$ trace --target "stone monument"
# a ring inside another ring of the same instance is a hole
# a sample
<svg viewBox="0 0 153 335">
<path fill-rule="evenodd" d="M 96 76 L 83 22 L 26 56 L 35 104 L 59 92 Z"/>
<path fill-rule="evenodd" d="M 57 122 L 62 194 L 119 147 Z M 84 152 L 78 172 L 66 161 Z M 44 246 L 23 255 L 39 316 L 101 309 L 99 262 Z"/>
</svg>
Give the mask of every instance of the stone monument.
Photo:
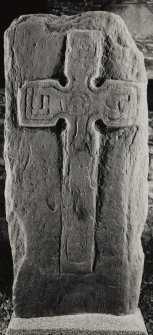
<svg viewBox="0 0 153 335">
<path fill-rule="evenodd" d="M 15 20 L 5 34 L 6 111 L 5 134 L 5 156 L 7 176 L 5 196 L 7 217 L 14 265 L 14 276 L 13 293 L 14 313 L 7 334 L 31 334 L 78 333 L 122 334 L 129 335 L 134 334 L 145 335 L 146 331 L 140 311 L 137 310 L 143 269 L 144 257 L 141 244 L 141 236 L 147 213 L 147 184 L 148 162 L 147 135 L 147 83 L 143 56 L 136 46 L 123 21 L 119 16 L 105 12 L 88 12 L 76 16 L 28 15 Z"/>
</svg>

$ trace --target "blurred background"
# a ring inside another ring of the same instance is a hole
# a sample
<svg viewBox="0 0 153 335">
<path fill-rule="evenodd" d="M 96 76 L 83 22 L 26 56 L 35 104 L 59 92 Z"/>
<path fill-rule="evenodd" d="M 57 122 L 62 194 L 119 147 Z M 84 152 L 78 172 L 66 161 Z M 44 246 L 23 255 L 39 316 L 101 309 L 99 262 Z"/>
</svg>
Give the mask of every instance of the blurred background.
<svg viewBox="0 0 153 335">
<path fill-rule="evenodd" d="M 149 196 L 148 200 L 149 208 L 147 220 L 142 238 L 142 241 L 145 254 L 145 263 L 144 272 L 139 305 L 144 316 L 149 335 L 153 335 L 153 1 L 137 0 L 113 0 L 76 0 L 72 1 L 46 0 L 3 0 L 0 6 L 0 334 L 5 334 L 7 326 L 11 316 L 12 306 L 11 292 L 13 277 L 13 272 L 11 252 L 9 243 L 7 222 L 5 216 L 5 200 L 4 196 L 5 180 L 5 168 L 3 156 L 4 134 L 5 100 L 4 90 L 5 86 L 4 75 L 4 62 L 3 39 L 4 32 L 15 18 L 21 15 L 36 13 L 50 13 L 56 15 L 74 15 L 86 11 L 94 11 L 100 10 L 111 11 L 122 16 L 126 23 L 130 32 L 135 40 L 137 45 L 144 55 L 146 68 L 148 76 L 148 95 L 149 123 L 148 127 L 149 131 L 149 137 L 148 141 L 149 147 L 149 173 L 148 177 L 149 191 Z"/>
</svg>

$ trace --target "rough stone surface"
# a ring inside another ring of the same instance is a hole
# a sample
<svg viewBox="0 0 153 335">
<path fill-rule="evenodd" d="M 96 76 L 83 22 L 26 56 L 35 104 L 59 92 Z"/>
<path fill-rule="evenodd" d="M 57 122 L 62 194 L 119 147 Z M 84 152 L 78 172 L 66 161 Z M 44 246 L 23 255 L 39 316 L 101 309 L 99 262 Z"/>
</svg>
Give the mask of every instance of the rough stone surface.
<svg viewBox="0 0 153 335">
<path fill-rule="evenodd" d="M 98 312 L 118 314 L 132 313 L 137 309 L 143 266 L 143 253 L 141 243 L 141 236 L 147 213 L 147 175 L 148 171 L 146 78 L 143 57 L 137 48 L 121 18 L 113 14 L 102 12 L 91 12 L 72 17 L 46 15 L 24 16 L 15 21 L 5 34 L 6 105 L 5 154 L 7 175 L 6 186 L 6 203 L 7 217 L 14 264 L 14 279 L 13 294 L 15 315 L 19 317 L 46 316 L 86 312 Z"/>
<path fill-rule="evenodd" d="M 47 0 L 49 13 L 59 15 L 64 14 L 69 15 L 71 14 L 75 15 L 81 12 L 89 10 L 100 10 L 112 12 L 116 14 L 120 15 L 125 22 L 137 45 L 139 49 L 143 52 L 145 60 L 145 64 L 148 78 L 153 78 L 153 33 L 153 2 L 145 0 L 108 0 L 79 0 L 75 1 L 55 0 Z"/>
<path fill-rule="evenodd" d="M 76 334 L 85 334 L 94 335 L 98 334 L 103 335 L 147 335 L 146 329 L 144 323 L 142 316 L 138 309 L 135 314 L 133 314 L 126 316 L 117 316 L 102 314 L 89 314 L 75 315 L 52 317 L 36 318 L 26 319 L 16 318 L 12 318 L 6 335 L 30 335 L 31 333 L 34 335 L 48 335 L 52 334 L 55 335 L 59 333 L 63 335 Z"/>
<path fill-rule="evenodd" d="M 0 217 L 5 217 L 5 205 L 4 192 L 5 176 L 6 178 L 5 169 L 4 165 L 5 166 L 3 154 L 4 140 L 4 126 L 5 108 L 5 104 L 4 89 L 0 89 L 0 191 L 1 189 L 0 196 Z"/>
</svg>

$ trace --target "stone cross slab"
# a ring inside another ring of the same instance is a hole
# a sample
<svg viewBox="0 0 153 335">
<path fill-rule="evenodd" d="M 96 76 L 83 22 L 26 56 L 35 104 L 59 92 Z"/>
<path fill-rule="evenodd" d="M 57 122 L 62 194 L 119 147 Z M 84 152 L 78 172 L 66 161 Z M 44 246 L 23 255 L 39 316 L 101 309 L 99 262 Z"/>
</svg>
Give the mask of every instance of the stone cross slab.
<svg viewBox="0 0 153 335">
<path fill-rule="evenodd" d="M 28 81 L 22 87 L 18 89 L 18 118 L 19 126 L 26 127 L 54 127 L 59 119 L 65 119 L 67 127 L 62 136 L 63 146 L 63 167 L 62 196 L 62 226 L 60 260 L 60 272 L 65 273 L 88 273 L 92 272 L 94 261 L 95 249 L 94 240 L 95 242 L 96 202 L 99 146 L 100 140 L 100 132 L 96 126 L 96 121 L 100 119 L 108 127 L 125 127 L 139 124 L 140 112 L 137 116 L 140 97 L 141 85 L 134 83 L 115 80 L 105 80 L 104 84 L 100 87 L 96 87 L 96 80 L 100 73 L 100 63 L 102 55 L 101 41 L 102 36 L 100 31 L 72 30 L 67 33 L 67 37 L 64 72 L 67 79 L 67 84 L 64 88 L 57 80 L 48 80 Z"/>
</svg>

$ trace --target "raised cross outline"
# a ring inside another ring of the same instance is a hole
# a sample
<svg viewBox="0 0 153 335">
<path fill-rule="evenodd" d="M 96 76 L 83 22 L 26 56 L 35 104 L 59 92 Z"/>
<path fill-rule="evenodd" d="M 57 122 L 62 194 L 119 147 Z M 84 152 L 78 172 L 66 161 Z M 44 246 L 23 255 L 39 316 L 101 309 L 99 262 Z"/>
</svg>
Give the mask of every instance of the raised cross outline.
<svg viewBox="0 0 153 335">
<path fill-rule="evenodd" d="M 95 122 L 100 118 L 107 127 L 127 127 L 135 124 L 139 124 L 139 118 L 137 105 L 139 102 L 141 86 L 140 84 L 108 79 L 103 84 L 101 87 L 96 87 L 95 82 L 100 75 L 101 61 L 103 53 L 102 44 L 102 32 L 93 30 L 70 30 L 66 35 L 67 41 L 66 45 L 65 64 L 64 72 L 67 79 L 67 84 L 64 88 L 57 80 L 48 79 L 46 80 L 30 81 L 24 83 L 22 87 L 18 89 L 18 96 L 17 100 L 18 108 L 18 118 L 19 126 L 26 127 L 54 127 L 59 119 L 65 119 L 67 125 L 66 129 L 63 133 L 63 171 L 62 194 L 62 228 L 60 258 L 60 273 L 88 273 L 92 272 L 95 254 L 95 232 L 96 210 L 97 180 L 100 134 L 95 126 Z"/>
</svg>

